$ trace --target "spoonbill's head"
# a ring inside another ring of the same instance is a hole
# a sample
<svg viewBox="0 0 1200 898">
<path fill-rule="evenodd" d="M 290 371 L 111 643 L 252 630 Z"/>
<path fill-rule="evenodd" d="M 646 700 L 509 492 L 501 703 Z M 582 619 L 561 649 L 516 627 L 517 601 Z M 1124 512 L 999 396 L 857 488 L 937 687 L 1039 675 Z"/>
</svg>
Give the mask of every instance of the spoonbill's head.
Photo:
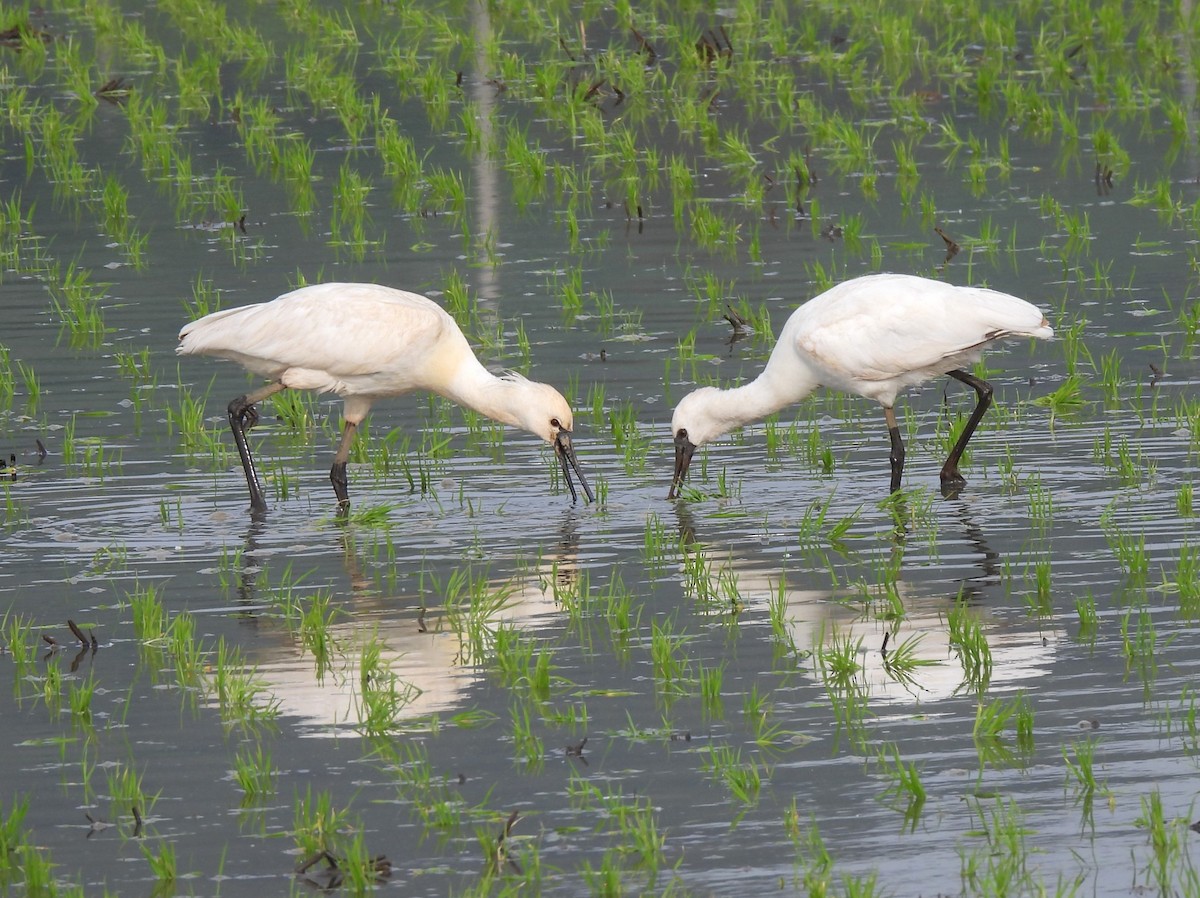
<svg viewBox="0 0 1200 898">
<path fill-rule="evenodd" d="M 696 449 L 705 443 L 729 431 L 729 425 L 717 418 L 712 412 L 711 398 L 721 391 L 712 387 L 703 387 L 685 396 L 675 408 L 671 426 L 675 450 L 674 474 L 667 499 L 673 499 L 678 496 Z"/>
<path fill-rule="evenodd" d="M 564 397 L 550 385 L 524 380 L 522 402 L 518 412 L 520 427 L 542 438 L 553 446 L 561 467 L 564 479 L 572 496 L 572 502 L 577 501 L 577 495 L 571 476 L 572 469 L 578 479 L 587 501 L 594 501 L 594 495 L 579 465 L 571 439 L 573 416 L 571 409 Z"/>
</svg>

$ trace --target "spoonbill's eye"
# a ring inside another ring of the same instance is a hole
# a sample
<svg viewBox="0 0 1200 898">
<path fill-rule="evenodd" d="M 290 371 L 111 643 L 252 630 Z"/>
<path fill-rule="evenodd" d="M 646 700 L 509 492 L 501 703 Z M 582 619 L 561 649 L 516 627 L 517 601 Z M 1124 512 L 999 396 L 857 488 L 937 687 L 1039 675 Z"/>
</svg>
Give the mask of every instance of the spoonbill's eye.
<svg viewBox="0 0 1200 898">
<path fill-rule="evenodd" d="M 550 423 L 553 428 L 562 429 L 562 425 L 557 417 L 551 419 Z"/>
</svg>

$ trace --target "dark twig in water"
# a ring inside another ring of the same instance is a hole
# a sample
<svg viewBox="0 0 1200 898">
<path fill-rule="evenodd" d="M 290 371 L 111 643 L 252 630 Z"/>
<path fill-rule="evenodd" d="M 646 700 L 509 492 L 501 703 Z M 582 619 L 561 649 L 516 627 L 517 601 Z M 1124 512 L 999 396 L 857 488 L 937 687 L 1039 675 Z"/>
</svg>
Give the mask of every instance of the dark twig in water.
<svg viewBox="0 0 1200 898">
<path fill-rule="evenodd" d="M 731 306 L 727 304 L 727 310 L 723 317 L 732 327 L 735 336 L 741 336 L 747 333 L 752 333 L 753 329 L 749 324 L 748 320 Z"/>
<path fill-rule="evenodd" d="M 573 756 L 578 757 L 582 756 L 584 748 L 589 738 L 584 737 L 581 742 L 576 745 L 569 744 L 565 746 L 565 751 L 568 756 Z"/>
<path fill-rule="evenodd" d="M 939 226 L 934 226 L 935 233 L 942 238 L 946 246 L 947 252 L 946 260 L 947 262 L 955 256 L 961 249 L 960 245 L 944 232 Z"/>
<path fill-rule="evenodd" d="M 630 30 L 638 42 L 638 51 L 646 54 L 647 58 L 647 64 L 653 64 L 657 59 L 657 53 L 654 48 L 644 37 L 644 36 L 631 26 Z"/>
</svg>

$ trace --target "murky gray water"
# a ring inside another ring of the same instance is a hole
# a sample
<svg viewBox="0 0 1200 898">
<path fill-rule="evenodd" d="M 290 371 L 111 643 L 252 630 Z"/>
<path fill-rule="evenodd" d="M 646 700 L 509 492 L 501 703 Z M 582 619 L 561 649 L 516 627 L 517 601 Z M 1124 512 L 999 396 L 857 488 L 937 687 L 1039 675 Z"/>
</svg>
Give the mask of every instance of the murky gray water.
<svg viewBox="0 0 1200 898">
<path fill-rule="evenodd" d="M 502 57 L 478 67 L 394 8 L 335 12 L 358 25 L 357 67 L 323 20 L 301 26 L 271 6 L 241 17 L 279 49 L 260 77 L 232 56 L 215 67 L 207 110 L 192 110 L 179 83 L 77 10 L 51 5 L 32 22 L 56 37 L 43 51 L 0 49 L 7 114 L 0 194 L 24 220 L 3 230 L 2 324 L 12 395 L 0 407 L 0 455 L 17 455 L 16 479 L 6 481 L 0 601 L 8 652 L 0 660 L 0 820 L 29 799 L 20 830 L 62 886 L 123 895 L 156 887 L 149 855 L 174 846 L 181 893 L 232 896 L 307 890 L 292 872 L 313 844 L 388 856 L 394 868 L 381 889 L 413 894 L 533 890 L 607 893 L 601 870 L 616 870 L 626 892 L 808 892 L 811 880 L 873 877 L 882 894 L 991 893 L 1007 875 L 1016 889 L 1123 895 L 1136 888 L 1197 894 L 1189 850 L 1196 792 L 1195 625 L 1200 609 L 1191 492 L 1200 418 L 1194 398 L 1196 134 L 1173 134 L 1167 101 L 1193 114 L 1189 39 L 1172 45 L 1176 68 L 1122 60 L 1146 94 L 1135 104 L 1081 69 L 1075 87 L 1043 90 L 1077 116 L 1079 137 L 1024 128 L 999 98 L 983 111 L 952 77 L 912 78 L 924 127 L 899 121 L 881 93 L 829 83 L 814 45 L 768 54 L 732 16 L 734 63 L 794 74 L 799 91 L 856 122 L 875 121 L 876 195 L 835 164 L 839 145 L 747 107 L 731 74 L 688 75 L 718 92 L 700 119 L 752 146 L 762 205 L 743 202 L 739 169 L 668 112 L 661 84 L 620 101 L 606 90 L 581 107 L 610 133 L 634 133 L 644 221 L 625 213 L 626 183 L 582 121 L 572 134 L 512 76 L 517 58 L 584 79 L 553 37 L 506 25 Z M 480 357 L 556 384 L 574 398 L 579 457 L 606 501 L 575 508 L 553 479 L 553 455 L 525 433 L 479 440 L 460 411 L 415 395 L 375 406 L 366 459 L 351 464 L 352 520 L 338 523 L 327 475 L 341 402 L 311 398 L 308 437 L 267 413 L 252 438 L 269 476 L 270 515 L 254 523 L 223 410 L 251 381 L 232 364 L 173 356 L 198 281 L 229 306 L 271 299 L 301 279 L 378 281 L 445 299 L 455 277 L 480 304 L 480 332 L 504 335 Z M 760 370 L 773 340 L 728 341 L 725 301 L 767 307 L 774 329 L 822 284 L 877 270 L 904 271 L 1012 291 L 1045 308 L 1061 339 L 1002 347 L 986 358 L 998 400 L 971 444 L 965 492 L 947 501 L 936 490 L 947 421 L 971 408 L 963 389 L 935 381 L 905 397 L 909 457 L 901 503 L 887 504 L 887 434 L 880 411 L 865 401 L 821 394 L 781 416 L 776 452 L 759 424 L 709 446 L 692 475 L 704 498 L 668 504 L 670 408 L 699 379 L 733 382 Z M 98 103 L 72 143 L 87 174 L 83 203 L 51 165 L 49 110 L 77 116 L 64 46 L 71 38 L 99 83 L 121 75 L 134 93 L 164 102 L 195 177 L 188 190 L 144 162 L 127 124 L 139 99 Z M 369 101 L 375 96 L 426 165 L 459 173 L 466 190 L 462 214 L 434 196 L 406 205 L 385 171 L 373 126 L 354 148 L 334 108 L 305 95 L 291 62 L 314 48 Z M 278 114 L 277 142 L 301 135 L 313 151 L 311 213 L 239 130 L 258 100 Z M 692 163 L 700 196 L 738 228 L 736 251 L 708 248 L 673 212 L 666 162 L 675 153 Z M 395 34 L 412 34 L 399 48 L 465 72 L 444 119 L 383 64 Z M 134 606 L 150 590 L 172 621 L 189 612 L 202 654 L 191 678 L 171 639 L 138 638 Z M 508 128 L 540 142 L 549 161 L 584 178 L 576 204 L 553 186 L 528 194 Z M 204 59 L 204 47 L 167 4 L 122 14 L 176 56 Z M 71 271 L 95 286 L 105 333 L 94 341 L 61 324 Z M 137 267 L 100 198 L 109 178 L 125 188 L 132 227 L 148 239 Z M 1008 720 L 993 739 L 977 723 L 986 709 L 1023 700 L 1033 715 L 1028 739 Z M 590 47 L 637 56 L 607 11 L 587 22 Z M 321 670 L 299 614 L 324 602 L 332 648 Z M 187 445 L 178 425 L 186 396 L 201 400 L 212 445 Z M 247 797 L 233 771 L 261 751 L 274 774 L 263 795 Z M 924 804 L 888 792 L 893 755 L 920 771 Z M 974 621 L 990 650 L 988 685 L 953 635 Z M 817 177 L 798 216 L 788 153 L 808 150 Z M 913 637 L 924 664 L 903 675 L 880 652 L 886 632 L 892 648 Z M 260 691 L 244 706 L 219 692 L 221 670 L 247 673 Z M 300 835 L 319 796 L 342 814 L 323 836 Z M 919 176 L 907 200 L 894 142 L 913 139 Z M 244 233 L 213 198 L 225 177 L 240 195 Z M 393 693 L 382 725 L 368 724 L 364 690 Z M 349 171 L 371 186 L 365 200 L 335 209 Z M 367 210 L 361 258 L 345 236 L 354 205 Z M 1162 181 L 1179 209 L 1170 216 L 1139 200 Z M 1073 372 L 1082 376 L 1079 404 L 1046 404 Z M 466 133 L 489 115 L 498 135 L 490 156 Z M 408 436 L 412 489 L 401 464 L 375 469 Z M 476 8 L 429 14 L 487 31 Z M 638 438 L 627 449 L 612 423 L 629 407 Z M 562 312 L 575 270 L 584 299 L 579 315 Z M 29 866 L 21 860 L 0 887 L 21 895 Z M 952 154 L 943 123 L 980 141 Z M 840 680 L 829 669 L 836 647 L 858 667 Z M 1071 772 L 1094 749 L 1094 789 Z M 420 445 L 447 433 L 449 449 L 433 460 Z M 695 327 L 695 363 L 681 359 L 679 340 Z M 1037 83 L 1009 53 L 1005 77 Z M 696 64 L 664 57 L 660 71 L 687 74 Z M 948 262 L 937 224 L 964 247 Z M 99 644 L 80 653 L 68 618 Z M 365 682 L 361 670 L 368 644 L 382 660 Z M 90 688 L 90 713 L 71 709 L 71 695 Z M 1103 155 L 1098 129 L 1128 154 Z M 993 160 L 973 190 L 972 160 Z M 514 811 L 504 858 L 494 847 Z M 969 74 L 989 53 L 967 48 Z M 39 103 L 32 127 L 15 111 Z M 1039 20 L 1021 21 L 1026 48 Z M 822 870 L 813 831 L 832 859 Z M 674 24 L 649 32 L 666 46 Z"/>
</svg>

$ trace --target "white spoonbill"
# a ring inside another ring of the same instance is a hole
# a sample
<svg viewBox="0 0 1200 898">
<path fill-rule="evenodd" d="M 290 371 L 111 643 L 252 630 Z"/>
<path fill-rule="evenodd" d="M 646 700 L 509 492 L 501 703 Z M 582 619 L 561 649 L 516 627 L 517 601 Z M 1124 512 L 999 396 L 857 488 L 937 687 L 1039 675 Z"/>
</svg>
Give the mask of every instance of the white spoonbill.
<svg viewBox="0 0 1200 898">
<path fill-rule="evenodd" d="M 895 396 L 903 389 L 946 374 L 974 388 L 979 401 L 940 472 L 943 491 L 953 493 L 965 483 L 958 467 L 963 451 L 992 399 L 992 386 L 962 368 L 977 361 L 989 344 L 1004 338 L 1053 338 L 1053 331 L 1042 311 L 1020 298 L 983 288 L 955 286 L 920 277 L 896 274 L 878 274 L 851 279 L 806 302 L 790 316 L 763 372 L 752 382 L 734 389 L 701 388 L 687 395 L 678 404 L 671 419 L 675 450 L 674 475 L 668 498 L 677 497 L 697 446 L 803 399 L 821 386 L 870 398 L 882 405 L 891 440 L 891 492 L 900 488 L 905 451 L 894 411 Z"/>
<path fill-rule="evenodd" d="M 377 399 L 427 389 L 502 423 L 520 427 L 553 445 L 573 500 L 578 499 L 569 472 L 573 469 L 589 502 L 594 496 L 579 466 L 571 441 L 572 411 L 563 396 L 552 387 L 512 374 L 499 377 L 484 369 L 451 316 L 427 297 L 379 285 L 356 283 L 326 283 L 300 288 L 269 302 L 215 312 L 190 323 L 180 331 L 178 355 L 208 355 L 235 361 L 250 371 L 269 379 L 271 383 L 229 402 L 228 417 L 246 475 L 252 511 L 262 513 L 267 505 L 245 434 L 259 420 L 254 404 L 287 388 L 336 393 L 344 399 L 344 429 L 329 475 L 340 506 L 348 507 L 347 462 L 354 433 Z"/>
</svg>

